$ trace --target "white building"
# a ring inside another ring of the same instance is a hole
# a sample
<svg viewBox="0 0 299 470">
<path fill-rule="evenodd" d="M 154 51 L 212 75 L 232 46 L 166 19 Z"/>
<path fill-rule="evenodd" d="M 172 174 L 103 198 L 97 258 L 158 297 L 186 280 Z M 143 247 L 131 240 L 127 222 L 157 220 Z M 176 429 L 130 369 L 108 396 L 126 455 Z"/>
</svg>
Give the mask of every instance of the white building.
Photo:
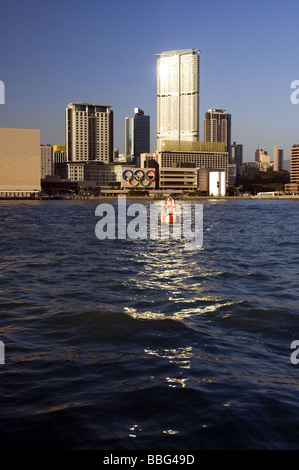
<svg viewBox="0 0 299 470">
<path fill-rule="evenodd" d="M 157 149 L 161 150 L 161 142 L 164 140 L 187 141 L 198 141 L 199 135 L 199 50 L 189 49 L 182 49 L 163 52 L 158 54 L 157 65 Z"/>
</svg>

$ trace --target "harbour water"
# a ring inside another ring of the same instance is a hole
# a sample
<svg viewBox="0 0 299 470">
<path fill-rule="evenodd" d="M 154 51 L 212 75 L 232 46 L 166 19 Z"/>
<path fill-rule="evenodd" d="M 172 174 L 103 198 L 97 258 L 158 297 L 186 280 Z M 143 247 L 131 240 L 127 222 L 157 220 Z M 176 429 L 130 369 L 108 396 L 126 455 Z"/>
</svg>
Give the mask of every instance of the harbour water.
<svg viewBox="0 0 299 470">
<path fill-rule="evenodd" d="M 148 450 L 299 449 L 299 365 L 291 361 L 291 343 L 299 338 L 299 241 L 298 237 L 299 201 L 273 200 L 208 200 L 203 203 L 203 244 L 200 250 L 186 251 L 182 240 L 99 240 L 95 235 L 95 210 L 100 201 L 82 200 L 54 201 L 0 201 L 1 270 L 0 299 L 0 340 L 5 344 L 5 363 L 0 365 L 0 448 L 8 450 L 59 450 L 144 449 Z"/>
</svg>

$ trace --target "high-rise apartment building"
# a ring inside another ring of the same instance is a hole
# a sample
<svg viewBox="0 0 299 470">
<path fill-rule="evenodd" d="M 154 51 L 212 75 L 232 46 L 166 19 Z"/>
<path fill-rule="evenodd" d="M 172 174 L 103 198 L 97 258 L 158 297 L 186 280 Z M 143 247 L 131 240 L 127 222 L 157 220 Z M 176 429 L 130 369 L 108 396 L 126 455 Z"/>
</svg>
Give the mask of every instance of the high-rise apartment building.
<svg viewBox="0 0 299 470">
<path fill-rule="evenodd" d="M 204 128 L 204 142 L 224 142 L 226 151 L 229 155 L 229 160 L 232 164 L 231 157 L 231 115 L 227 113 L 225 109 L 216 108 L 212 108 L 207 111 L 205 115 Z"/>
<path fill-rule="evenodd" d="M 290 173 L 290 183 L 286 184 L 285 187 L 286 192 L 294 193 L 298 194 L 299 190 L 299 144 L 294 144 L 292 147 L 291 152 Z"/>
<path fill-rule="evenodd" d="M 45 144 L 47 145 L 41 144 L 40 148 L 41 156 L 41 179 L 43 179 L 47 176 L 53 175 L 53 148 L 50 144 Z"/>
<path fill-rule="evenodd" d="M 274 171 L 278 171 L 283 169 L 283 163 L 284 153 L 283 148 L 282 148 L 278 146 L 274 146 L 273 156 L 274 164 Z"/>
<path fill-rule="evenodd" d="M 189 49 L 178 50 L 166 51 L 158 54 L 157 65 L 157 148 L 161 151 L 161 145 L 163 140 L 174 141 L 199 141 L 199 50 Z"/>
<path fill-rule="evenodd" d="M 134 108 L 134 117 L 126 117 L 125 124 L 125 152 L 127 156 L 140 156 L 141 153 L 146 153 L 150 152 L 150 116 L 144 115 L 144 111 L 139 108 Z"/>
<path fill-rule="evenodd" d="M 299 184 L 299 144 L 296 144 L 292 146 L 291 153 L 290 172 L 290 183 L 295 183 Z"/>
<path fill-rule="evenodd" d="M 96 161 L 104 163 L 110 163 L 113 159 L 113 112 L 108 105 L 99 105 L 84 103 L 71 103 L 67 106 L 65 114 L 66 130 L 66 157 L 68 162 L 79 162 Z"/>
</svg>

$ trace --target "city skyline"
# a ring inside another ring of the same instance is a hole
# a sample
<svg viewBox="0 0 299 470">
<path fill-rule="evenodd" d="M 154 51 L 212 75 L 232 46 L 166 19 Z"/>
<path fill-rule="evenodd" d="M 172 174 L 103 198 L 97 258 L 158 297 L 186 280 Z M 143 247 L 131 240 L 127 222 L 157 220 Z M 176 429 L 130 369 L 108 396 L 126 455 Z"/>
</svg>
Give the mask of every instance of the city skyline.
<svg viewBox="0 0 299 470">
<path fill-rule="evenodd" d="M 91 1 L 82 5 L 67 0 L 45 4 L 32 0 L 26 3 L 15 0 L 3 6 L 4 25 L 1 31 L 2 41 L 0 79 L 5 83 L 5 104 L 0 105 L 0 127 L 35 128 L 41 129 L 41 143 L 64 145 L 64 108 L 71 102 L 109 103 L 114 111 L 114 145 L 124 154 L 125 138 L 125 119 L 134 107 L 144 108 L 151 119 L 151 151 L 156 150 L 156 103 L 157 83 L 156 56 L 160 51 L 187 48 L 199 48 L 201 52 L 199 124 L 200 128 L 199 140 L 203 140 L 203 126 L 205 113 L 211 108 L 224 108 L 232 117 L 232 140 L 244 145 L 244 161 L 253 161 L 255 148 L 263 148 L 272 156 L 274 146 L 283 146 L 285 160 L 289 159 L 291 146 L 298 141 L 299 106 L 290 103 L 291 82 L 299 78 L 296 63 L 296 16 L 292 13 L 296 7 L 295 1 L 244 4 L 230 1 L 224 5 L 219 0 L 208 3 L 188 1 L 182 5 L 176 1 L 151 2 L 148 6 L 130 0 L 125 6 L 119 1 L 107 4 Z M 89 35 L 80 34 L 88 26 Z"/>
</svg>

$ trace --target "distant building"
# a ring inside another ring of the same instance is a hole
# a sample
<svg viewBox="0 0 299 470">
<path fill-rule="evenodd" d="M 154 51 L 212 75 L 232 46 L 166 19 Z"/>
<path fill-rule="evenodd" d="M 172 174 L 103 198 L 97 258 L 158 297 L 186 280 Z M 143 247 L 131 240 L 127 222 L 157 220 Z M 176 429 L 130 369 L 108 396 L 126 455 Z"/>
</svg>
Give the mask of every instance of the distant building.
<svg viewBox="0 0 299 470">
<path fill-rule="evenodd" d="M 66 162 L 66 149 L 65 145 L 54 145 L 53 148 L 53 175 L 57 175 L 57 165 L 61 164 Z"/>
<path fill-rule="evenodd" d="M 114 148 L 113 151 L 113 161 L 117 161 L 119 158 L 119 150 L 118 148 Z"/>
<path fill-rule="evenodd" d="M 274 146 L 273 154 L 274 166 L 274 171 L 278 171 L 283 169 L 284 149 L 278 146 Z"/>
<path fill-rule="evenodd" d="M 47 145 L 41 144 L 40 148 L 41 158 L 41 179 L 43 179 L 47 176 L 52 176 L 53 174 L 53 148 L 50 144 L 45 144 Z"/>
<path fill-rule="evenodd" d="M 184 141 L 198 141 L 199 135 L 199 49 L 181 49 L 162 52 L 158 54 L 157 65 L 157 149 L 161 151 L 161 144 L 163 140 Z"/>
<path fill-rule="evenodd" d="M 230 186 L 234 186 L 236 184 L 236 180 L 238 172 L 237 173 L 237 168 L 236 164 L 228 164 L 228 183 Z"/>
<path fill-rule="evenodd" d="M 295 144 L 292 146 L 291 153 L 290 174 L 290 183 L 285 185 L 285 190 L 288 192 L 299 192 L 299 144 Z"/>
<path fill-rule="evenodd" d="M 290 182 L 293 183 L 299 183 L 299 144 L 296 144 L 292 146 L 291 153 L 291 157 L 290 176 Z"/>
<path fill-rule="evenodd" d="M 131 156 L 140 157 L 140 154 L 150 152 L 150 116 L 144 115 L 144 111 L 139 108 L 134 108 L 134 117 L 126 117 L 125 124 L 125 152 L 127 156 Z"/>
<path fill-rule="evenodd" d="M 260 166 L 259 162 L 255 161 L 256 162 L 245 162 L 241 165 L 240 169 L 240 173 L 241 175 L 246 174 L 255 173 L 253 172 L 259 171 Z"/>
<path fill-rule="evenodd" d="M 255 152 L 255 163 L 256 161 L 259 165 L 259 170 L 262 171 L 266 171 L 269 169 L 273 169 L 274 164 L 271 162 L 271 158 L 268 154 L 268 152 L 263 150 L 264 149 L 257 149 Z"/>
<path fill-rule="evenodd" d="M 240 172 L 240 168 L 243 162 L 243 145 L 241 144 L 237 144 L 236 142 L 233 142 L 232 146 L 231 144 L 231 164 L 235 164 L 236 166 L 236 172 L 238 173 Z"/>
<path fill-rule="evenodd" d="M 232 163 L 231 158 L 231 115 L 227 113 L 225 109 L 216 108 L 212 108 L 205 114 L 204 127 L 204 142 L 225 142 L 225 151 L 229 153 L 229 162 Z"/>
<path fill-rule="evenodd" d="M 40 191 L 41 187 L 41 162 L 40 139 L 40 130 L 34 129 L 0 128 L 0 195 L 5 197 L 10 196 L 27 196 Z"/>
<path fill-rule="evenodd" d="M 84 103 L 70 103 L 67 107 L 65 112 L 66 132 L 66 158 L 68 162 L 79 162 L 98 161 L 104 163 L 110 163 L 113 159 L 113 112 L 108 105 L 99 105 Z"/>
<path fill-rule="evenodd" d="M 255 154 L 255 160 L 256 162 L 260 162 L 263 157 L 266 157 L 268 155 L 267 151 L 265 151 L 262 149 L 256 149 Z"/>
</svg>

